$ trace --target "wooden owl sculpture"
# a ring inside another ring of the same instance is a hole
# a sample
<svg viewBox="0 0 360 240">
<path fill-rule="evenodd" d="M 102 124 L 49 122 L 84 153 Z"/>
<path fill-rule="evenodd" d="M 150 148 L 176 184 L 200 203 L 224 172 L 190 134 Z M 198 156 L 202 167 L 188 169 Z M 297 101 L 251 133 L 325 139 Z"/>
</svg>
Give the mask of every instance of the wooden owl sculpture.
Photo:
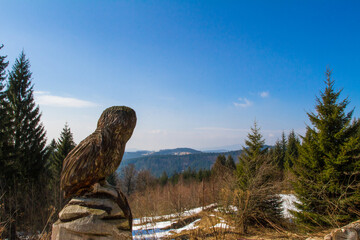
<svg viewBox="0 0 360 240">
<path fill-rule="evenodd" d="M 116 171 L 121 162 L 125 150 L 125 146 L 132 134 L 136 124 L 136 115 L 133 109 L 123 106 L 115 106 L 106 109 L 99 118 L 96 130 L 90 135 L 82 141 L 68 154 L 63 163 L 60 186 L 64 193 L 64 197 L 68 198 L 72 196 L 80 195 L 88 191 L 96 183 L 104 184 L 107 177 L 111 174 Z"/>
</svg>

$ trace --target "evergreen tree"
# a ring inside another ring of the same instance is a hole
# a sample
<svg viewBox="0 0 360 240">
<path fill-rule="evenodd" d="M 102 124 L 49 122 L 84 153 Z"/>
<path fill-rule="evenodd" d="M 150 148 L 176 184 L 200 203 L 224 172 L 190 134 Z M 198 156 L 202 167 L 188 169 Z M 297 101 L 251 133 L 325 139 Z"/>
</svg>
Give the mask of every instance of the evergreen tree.
<svg viewBox="0 0 360 240">
<path fill-rule="evenodd" d="M 262 163 L 259 157 L 267 153 L 268 148 L 264 147 L 265 141 L 260 132 L 260 128 L 257 127 L 257 123 L 254 121 L 254 127 L 251 127 L 251 131 L 248 135 L 245 143 L 247 147 L 243 147 L 242 153 L 239 157 L 239 162 L 236 168 L 238 179 L 238 183 L 240 186 L 240 188 L 246 189 L 248 185 L 248 180 L 250 180 L 253 174 L 260 167 Z"/>
<path fill-rule="evenodd" d="M 9 162 L 7 161 L 8 157 L 10 144 L 9 142 L 9 138 L 10 132 L 9 134 L 10 121 L 8 113 L 8 105 L 6 101 L 5 82 L 7 76 L 6 73 L 6 69 L 9 63 L 6 60 L 6 56 L 0 56 L 0 120 L 1 118 L 0 125 L 0 182 L 3 183 L 9 174 L 6 174 L 7 170 L 8 170 L 9 166 L 7 166 Z M 0 51 L 3 47 L 3 45 L 0 45 Z"/>
<path fill-rule="evenodd" d="M 275 147 L 272 149 L 271 150 L 271 154 L 273 158 L 275 163 L 280 170 L 283 170 L 285 165 L 285 159 L 287 142 L 286 139 L 284 131 L 282 134 L 281 140 L 279 140 L 275 143 Z"/>
<path fill-rule="evenodd" d="M 204 176 L 203 169 L 201 169 L 197 172 L 196 179 L 200 182 L 203 180 Z"/>
<path fill-rule="evenodd" d="M 306 136 L 302 138 L 302 144 L 300 148 L 300 155 L 298 161 L 294 162 L 294 172 L 297 178 L 294 184 L 294 189 L 298 197 L 301 202 L 298 206 L 301 211 L 295 214 L 298 222 L 311 225 L 342 225 L 357 218 L 356 214 L 360 209 L 360 190 L 359 186 L 360 174 L 360 163 L 359 159 L 360 151 L 360 139 L 359 135 L 360 123 L 358 120 L 352 121 L 353 110 L 347 113 L 345 111 L 349 102 L 347 98 L 339 102 L 339 96 L 342 91 L 334 91 L 334 82 L 331 78 L 331 71 L 328 69 L 326 73 L 325 89 L 316 100 L 315 113 L 307 113 L 313 127 L 307 126 Z"/>
<path fill-rule="evenodd" d="M 225 155 L 221 154 L 219 154 L 214 164 L 211 169 L 212 175 L 215 176 L 219 175 L 223 175 L 223 174 L 225 170 L 226 159 Z"/>
<path fill-rule="evenodd" d="M 59 183 L 63 164 L 63 161 L 71 150 L 76 146 L 73 140 L 73 135 L 67 123 L 66 123 L 64 127 L 56 144 L 56 146 L 53 157 L 50 167 L 54 181 L 58 183 Z"/>
<path fill-rule="evenodd" d="M 258 156 L 266 153 L 268 149 L 265 145 L 265 141 L 262 137 L 260 130 L 257 125 L 257 124 L 256 120 L 253 127 L 251 127 L 251 133 L 248 134 L 247 138 L 249 139 L 245 140 L 246 148 L 243 148 L 243 152 L 245 153 L 245 158 L 250 159 L 254 159 Z"/>
<path fill-rule="evenodd" d="M 75 146 L 73 139 L 73 135 L 67 123 L 66 123 L 61 133 L 59 138 L 56 144 L 53 140 L 49 147 L 51 152 L 50 163 L 49 167 L 51 172 L 52 180 L 52 188 L 54 195 L 54 199 L 55 205 L 58 210 L 62 208 L 63 203 L 63 199 L 62 195 L 60 191 L 60 180 L 63 163 L 64 160 L 68 154 Z M 53 150 L 50 149 L 53 148 Z"/>
<path fill-rule="evenodd" d="M 209 181 L 209 180 L 211 176 L 211 170 L 205 170 L 207 169 L 203 170 L 202 177 L 203 175 L 202 179 L 208 181 Z"/>
<path fill-rule="evenodd" d="M 161 185 L 164 186 L 167 184 L 168 180 L 168 176 L 166 172 L 167 171 L 163 171 L 163 172 L 160 178 L 159 179 Z"/>
<path fill-rule="evenodd" d="M 10 221 L 5 234 L 10 239 L 16 239 L 16 228 L 35 232 L 43 224 L 41 221 L 42 215 L 34 213 L 42 206 L 43 213 L 47 211 L 46 202 L 46 180 L 45 180 L 47 153 L 45 133 L 44 129 L 40 121 L 41 115 L 39 111 L 39 107 L 35 105 L 33 94 L 33 87 L 31 80 L 30 64 L 23 51 L 15 62 L 9 74 L 6 89 L 4 92 L 4 70 L 1 71 L 1 113 L 6 112 L 7 116 L 1 119 L 1 132 L 2 136 L 6 136 L 7 140 L 2 142 L 2 150 L 1 165 L 5 167 L 0 171 L 2 175 L 1 184 L 5 185 L 6 194 L 2 196 L 4 200 L 4 214 Z M 6 65 L 2 56 L 1 61 L 1 69 Z M 44 194 L 44 198 L 37 197 Z"/>
<path fill-rule="evenodd" d="M 232 156 L 230 155 L 229 154 L 226 160 L 225 165 L 229 170 L 234 171 L 236 169 L 236 165 Z"/>
<path fill-rule="evenodd" d="M 6 92 L 9 105 L 9 115 L 12 121 L 11 136 L 10 140 L 13 142 L 14 148 L 12 153 L 13 157 L 12 161 L 16 164 L 16 177 L 27 182 L 37 183 L 44 170 L 46 159 L 46 147 L 45 149 L 46 140 L 44 127 L 40 121 L 41 115 L 39 109 L 35 104 L 33 96 L 33 87 L 31 80 L 30 64 L 23 51 L 16 60 L 11 72 L 9 74 L 8 88 Z"/>
<path fill-rule="evenodd" d="M 50 143 L 47 147 L 48 163 L 47 163 L 49 170 L 51 165 L 51 164 L 53 161 L 54 156 L 56 151 L 57 145 L 56 141 L 54 140 L 56 139 L 52 139 Z"/>
<path fill-rule="evenodd" d="M 267 149 L 264 145 L 265 141 L 262 136 L 256 122 L 255 123 L 250 132 L 246 141 L 246 147 L 244 147 L 242 153 L 239 157 L 239 162 L 236 169 L 237 185 L 237 199 L 239 211 L 241 221 L 240 226 L 243 232 L 246 232 L 246 226 L 250 224 L 259 223 L 266 225 L 267 220 L 274 222 L 279 222 L 281 215 L 280 206 L 281 202 L 279 197 L 276 193 L 273 182 L 278 178 L 278 174 L 270 160 L 269 154 L 267 154 Z"/>
<path fill-rule="evenodd" d="M 180 174 L 175 171 L 174 171 L 172 175 L 169 179 L 170 182 L 174 185 L 178 183 L 180 178 Z"/>
<path fill-rule="evenodd" d="M 297 161 L 299 155 L 299 151 L 300 141 L 298 137 L 296 135 L 294 131 L 295 130 L 292 130 L 289 135 L 288 138 L 285 156 L 285 168 L 287 169 L 291 169 L 293 165 L 294 162 Z"/>
</svg>

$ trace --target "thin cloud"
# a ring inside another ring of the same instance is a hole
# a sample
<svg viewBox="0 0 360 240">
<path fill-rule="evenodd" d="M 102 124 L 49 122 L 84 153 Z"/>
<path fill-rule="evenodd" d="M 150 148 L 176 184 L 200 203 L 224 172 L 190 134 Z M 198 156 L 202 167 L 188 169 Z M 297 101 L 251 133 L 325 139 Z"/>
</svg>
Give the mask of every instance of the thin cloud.
<svg viewBox="0 0 360 240">
<path fill-rule="evenodd" d="M 243 129 L 229 128 L 213 127 L 203 127 L 199 128 L 195 128 L 195 130 L 213 131 L 223 131 L 240 132 L 247 132 L 250 130 L 248 129 Z"/>
<path fill-rule="evenodd" d="M 47 91 L 34 91 L 34 94 L 37 95 L 45 94 L 49 95 L 51 93 Z"/>
<path fill-rule="evenodd" d="M 260 95 L 262 98 L 266 98 L 269 97 L 269 91 L 264 91 L 260 93 Z"/>
<path fill-rule="evenodd" d="M 234 106 L 239 107 L 246 108 L 254 104 L 253 103 L 253 102 L 250 101 L 246 98 L 239 98 L 238 100 L 241 102 L 234 102 Z"/>
<path fill-rule="evenodd" d="M 147 132 L 151 134 L 157 134 L 155 135 L 159 134 L 166 135 L 167 133 L 167 131 L 165 130 L 157 129 L 153 129 L 155 130 L 151 130 Z"/>
<path fill-rule="evenodd" d="M 97 104 L 92 102 L 79 99 L 76 98 L 64 97 L 52 95 L 48 92 L 42 91 L 36 91 L 38 92 L 34 92 L 36 101 L 39 105 L 49 106 L 56 107 L 64 107 L 75 108 L 94 107 L 99 105 Z"/>
</svg>

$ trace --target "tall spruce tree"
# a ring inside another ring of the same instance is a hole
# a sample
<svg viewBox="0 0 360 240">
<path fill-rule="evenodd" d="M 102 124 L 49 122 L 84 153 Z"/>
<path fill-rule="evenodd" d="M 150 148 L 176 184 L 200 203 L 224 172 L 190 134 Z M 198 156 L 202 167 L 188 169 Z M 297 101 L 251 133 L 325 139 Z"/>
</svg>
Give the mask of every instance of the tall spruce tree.
<svg viewBox="0 0 360 240">
<path fill-rule="evenodd" d="M 9 73 L 8 88 L 6 92 L 9 105 L 9 115 L 12 121 L 11 140 L 14 146 L 13 156 L 13 160 L 17 166 L 17 170 L 16 174 L 19 180 L 29 181 L 35 183 L 38 181 L 39 177 L 43 171 L 46 161 L 46 147 L 45 149 L 46 140 L 44 127 L 40 121 L 41 115 L 39 107 L 35 105 L 33 94 L 33 87 L 31 80 L 30 64 L 23 51 L 16 60 L 11 72 Z"/>
<path fill-rule="evenodd" d="M 7 76 L 6 69 L 9 63 L 6 59 L 6 56 L 0 56 L 0 120 L 1 118 L 0 125 L 0 182 L 4 184 L 5 179 L 7 179 L 6 172 L 8 168 L 8 163 L 7 158 L 8 160 L 9 146 L 9 138 L 10 132 L 9 134 L 10 121 L 8 113 L 7 114 L 8 109 L 8 105 L 6 101 L 5 82 Z M 0 45 L 0 51 L 3 47 L 3 45 Z"/>
<path fill-rule="evenodd" d="M 236 165 L 232 156 L 231 157 L 230 153 L 226 159 L 225 165 L 229 170 L 234 171 L 236 169 Z"/>
<path fill-rule="evenodd" d="M 62 195 L 60 191 L 60 180 L 63 163 L 64 160 L 68 154 L 75 146 L 73 139 L 73 135 L 67 123 L 66 123 L 62 131 L 53 151 L 52 157 L 50 159 L 50 169 L 52 177 L 52 189 L 53 189 L 55 205 L 59 211 L 63 206 L 63 199 Z"/>
<path fill-rule="evenodd" d="M 5 92 L 1 90 L 2 102 L 2 110 L 5 109 L 7 116 L 6 121 L 1 119 L 2 128 L 1 132 L 5 129 L 7 138 L 6 147 L 1 149 L 6 149 L 6 156 L 1 158 L 4 165 L 5 179 L 1 179 L 1 183 L 5 185 L 6 194 L 3 195 L 4 200 L 4 214 L 10 222 L 5 231 L 5 236 L 10 239 L 16 239 L 16 229 L 35 231 L 39 229 L 39 225 L 42 225 L 41 218 L 41 214 L 35 214 L 41 205 L 44 209 L 42 213 L 47 211 L 46 205 L 46 197 L 40 199 L 37 197 L 46 191 L 46 181 L 44 181 L 44 174 L 46 167 L 47 150 L 45 147 L 46 141 L 44 129 L 40 121 L 41 115 L 39 111 L 39 107 L 35 105 L 33 94 L 33 86 L 31 82 L 31 74 L 29 61 L 22 52 L 15 62 L 9 74 Z M 2 84 L 4 76 L 2 71 Z M 5 122 L 7 127 L 3 127 Z"/>
<path fill-rule="evenodd" d="M 64 127 L 56 144 L 56 146 L 53 157 L 50 167 L 52 173 L 53 179 L 57 182 L 59 182 L 63 164 L 63 161 L 71 150 L 76 146 L 74 141 L 73 139 L 73 135 L 67 123 L 66 123 Z"/>
<path fill-rule="evenodd" d="M 226 159 L 225 155 L 221 154 L 216 158 L 216 160 L 214 164 L 211 169 L 212 175 L 216 176 L 221 175 L 223 174 L 225 169 Z"/>
<path fill-rule="evenodd" d="M 294 162 L 297 161 L 299 155 L 299 151 L 300 141 L 298 137 L 296 135 L 293 129 L 289 134 L 287 142 L 287 144 L 285 156 L 285 168 L 287 169 L 291 169 L 293 165 Z"/>
<path fill-rule="evenodd" d="M 55 153 L 56 152 L 57 144 L 55 140 L 56 139 L 52 139 L 50 143 L 47 147 L 48 161 L 47 165 L 49 170 L 50 168 L 51 170 L 51 164 L 52 164 Z"/>
<path fill-rule="evenodd" d="M 331 71 L 327 68 L 325 82 L 326 86 L 324 92 L 320 92 L 320 98 L 316 98 L 316 104 L 315 108 L 316 112 L 307 114 L 313 127 L 307 126 L 306 134 L 302 139 L 299 158 L 294 164 L 293 170 L 297 178 L 293 186 L 297 196 L 302 203 L 297 206 L 301 211 L 295 213 L 296 218 L 299 223 L 310 225 L 342 225 L 359 217 L 354 213 L 360 211 L 360 188 L 359 184 L 360 178 L 360 139 L 359 135 L 360 123 L 357 119 L 352 121 L 353 109 L 349 112 L 345 112 L 346 108 L 349 103 L 347 98 L 341 101 L 339 99 L 341 91 L 334 91 L 334 82 L 331 78 Z"/>
<path fill-rule="evenodd" d="M 287 145 L 287 141 L 285 135 L 285 134 L 283 131 L 281 139 L 279 140 L 275 143 L 275 147 L 272 149 L 271 150 L 271 154 L 273 158 L 275 163 L 278 167 L 280 170 L 284 170 L 286 154 Z"/>
</svg>

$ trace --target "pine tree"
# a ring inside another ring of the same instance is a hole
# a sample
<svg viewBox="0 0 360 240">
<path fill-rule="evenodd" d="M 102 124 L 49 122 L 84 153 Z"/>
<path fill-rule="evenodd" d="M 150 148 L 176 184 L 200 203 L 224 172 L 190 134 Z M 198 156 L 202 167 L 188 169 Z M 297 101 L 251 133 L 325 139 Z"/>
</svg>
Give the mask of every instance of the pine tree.
<svg viewBox="0 0 360 240">
<path fill-rule="evenodd" d="M 47 147 L 48 163 L 47 163 L 49 170 L 51 165 L 51 164 L 53 161 L 54 156 L 56 151 L 57 145 L 56 141 L 54 140 L 56 139 L 52 139 L 50 143 Z"/>
<path fill-rule="evenodd" d="M 246 189 L 248 185 L 248 181 L 259 167 L 260 167 L 262 163 L 259 157 L 267 153 L 268 149 L 265 145 L 265 141 L 262 136 L 256 122 L 254 122 L 254 127 L 251 127 L 251 131 L 248 135 L 245 141 L 246 147 L 242 148 L 242 153 L 239 157 L 239 162 L 236 167 L 237 174 L 238 178 L 238 183 L 242 189 Z"/>
<path fill-rule="evenodd" d="M 214 164 L 211 169 L 212 175 L 222 175 L 225 169 L 226 159 L 225 155 L 221 154 L 219 154 Z"/>
<path fill-rule="evenodd" d="M 234 171 L 236 169 L 236 165 L 232 156 L 230 155 L 229 154 L 226 160 L 225 165 L 229 170 Z"/>
<path fill-rule="evenodd" d="M 257 126 L 257 122 L 255 120 L 253 128 L 252 126 L 251 129 L 251 133 L 249 133 L 247 137 L 249 139 L 245 140 L 246 147 L 248 148 L 243 148 L 243 152 L 245 153 L 244 157 L 248 159 L 254 159 L 258 156 L 266 153 L 268 149 L 265 145 L 265 141 L 262 136 L 260 132 L 260 128 Z"/>
<path fill-rule="evenodd" d="M 21 229 L 27 226 L 27 230 L 36 231 L 41 223 L 41 214 L 34 214 L 41 206 L 44 211 L 42 213 L 46 212 L 46 197 L 38 199 L 40 195 L 45 195 L 47 182 L 44 179 L 46 168 L 47 153 L 45 131 L 40 121 L 41 115 L 39 111 L 39 107 L 35 105 L 33 94 L 33 87 L 31 80 L 30 64 L 23 51 L 15 62 L 9 74 L 6 90 L 1 92 L 2 100 L 2 106 L 7 105 L 2 110 L 6 109 L 8 120 L 1 119 L 2 124 L 6 123 L 8 126 L 0 130 L 3 132 L 5 128 L 7 138 L 6 155 L 2 160 L 6 174 L 5 181 L 1 179 L 6 188 L 6 194 L 3 196 L 5 200 L 4 209 L 5 213 L 11 221 L 6 230 L 7 237 L 10 239 L 16 239 L 16 228 Z M 3 83 L 4 74 L 2 74 L 2 81 Z"/>
<path fill-rule="evenodd" d="M 15 224 L 10 221 L 12 215 L 15 211 L 10 207 L 8 203 L 11 198 L 9 192 L 9 185 L 11 177 L 13 174 L 13 165 L 9 158 L 10 158 L 11 149 L 10 134 L 10 120 L 8 112 L 8 106 L 6 96 L 5 82 L 7 77 L 6 70 L 9 63 L 6 60 L 6 56 L 0 56 L 0 192 L 0 222 L 5 223 L 10 222 L 3 231 L 0 231 L 0 239 L 7 238 L 11 239 L 15 239 L 16 231 Z M 3 47 L 3 45 L 0 45 L 0 51 Z"/>
<path fill-rule="evenodd" d="M 16 61 L 9 76 L 8 88 L 6 92 L 10 110 L 9 114 L 12 121 L 12 129 L 11 140 L 14 146 L 13 155 L 13 160 L 16 165 L 17 170 L 16 174 L 18 178 L 27 182 L 36 183 L 43 172 L 46 160 L 46 147 L 45 149 L 46 140 L 44 127 L 40 121 L 41 115 L 39 111 L 39 107 L 35 105 L 33 94 L 33 87 L 31 80 L 30 64 L 23 51 Z"/>
<path fill-rule="evenodd" d="M 307 114 L 313 127 L 307 126 L 306 134 L 302 139 L 302 144 L 300 148 L 300 155 L 298 161 L 294 162 L 294 172 L 297 178 L 294 184 L 294 189 L 301 203 L 298 207 L 302 212 L 295 213 L 298 222 L 310 225 L 342 225 L 356 218 L 356 214 L 360 209 L 360 189 L 359 185 L 360 175 L 360 139 L 359 134 L 360 126 L 360 122 L 357 120 L 352 121 L 353 110 L 347 113 L 345 111 L 349 102 L 347 98 L 341 101 L 339 99 L 341 91 L 334 91 L 334 82 L 331 78 L 331 72 L 328 68 L 326 72 L 325 89 L 316 100 L 316 112 Z"/>
<path fill-rule="evenodd" d="M 73 139 L 73 135 L 67 123 L 66 123 L 64 127 L 56 144 L 56 146 L 50 168 L 52 173 L 53 179 L 59 184 L 63 163 L 63 161 L 71 150 L 76 146 L 74 141 Z"/>
<path fill-rule="evenodd" d="M 52 156 L 50 158 L 50 165 L 49 167 L 51 172 L 52 180 L 51 184 L 53 189 L 55 206 L 57 206 L 58 210 L 62 208 L 63 203 L 63 199 L 62 195 L 60 191 L 60 180 L 63 163 L 64 160 L 68 154 L 75 146 L 75 144 L 73 140 L 73 136 L 69 127 L 67 123 L 66 123 L 61 133 L 59 138 L 56 143 L 52 142 L 49 148 L 54 148 L 52 152 Z"/>
<path fill-rule="evenodd" d="M 204 176 L 203 171 L 203 169 L 200 169 L 197 173 L 196 177 L 197 181 L 201 182 L 202 181 Z"/>
<path fill-rule="evenodd" d="M 271 150 L 271 154 L 273 158 L 275 163 L 280 170 L 284 170 L 285 162 L 286 151 L 287 141 L 285 135 L 285 134 L 283 131 L 281 139 L 279 140 L 275 143 L 275 147 L 272 149 Z"/>
<path fill-rule="evenodd" d="M 299 155 L 299 151 L 300 141 L 298 137 L 296 135 L 293 129 L 288 136 L 286 151 L 285 156 L 285 168 L 287 169 L 291 169 L 293 165 L 294 162 L 297 161 Z"/>
<path fill-rule="evenodd" d="M 166 171 L 163 171 L 163 172 L 160 178 L 159 179 L 160 184 L 163 186 L 165 186 L 167 184 L 168 180 L 169 179 L 167 174 Z"/>
<path fill-rule="evenodd" d="M 267 149 L 265 146 L 265 141 L 262 136 L 256 122 L 255 123 L 250 132 L 246 141 L 246 147 L 244 147 L 242 153 L 239 157 L 239 162 L 236 169 L 237 185 L 237 200 L 240 217 L 240 226 L 243 232 L 246 232 L 246 226 L 252 224 L 261 223 L 263 225 L 268 225 L 267 221 L 278 222 L 281 220 L 281 215 L 280 206 L 281 202 L 279 197 L 276 193 L 276 186 L 275 182 L 279 175 L 271 161 L 270 155 L 267 153 Z"/>
<path fill-rule="evenodd" d="M 0 120 L 1 118 L 0 125 L 0 182 L 4 183 L 5 180 L 9 174 L 5 174 L 8 168 L 8 160 L 7 162 L 8 157 L 10 144 L 9 141 L 9 135 L 10 135 L 9 131 L 10 121 L 8 113 L 7 114 L 8 109 L 8 105 L 6 101 L 5 82 L 7 76 L 6 69 L 9 63 L 6 60 L 6 56 L 0 56 Z M 3 45 L 0 45 L 0 51 L 3 47 Z"/>
</svg>

